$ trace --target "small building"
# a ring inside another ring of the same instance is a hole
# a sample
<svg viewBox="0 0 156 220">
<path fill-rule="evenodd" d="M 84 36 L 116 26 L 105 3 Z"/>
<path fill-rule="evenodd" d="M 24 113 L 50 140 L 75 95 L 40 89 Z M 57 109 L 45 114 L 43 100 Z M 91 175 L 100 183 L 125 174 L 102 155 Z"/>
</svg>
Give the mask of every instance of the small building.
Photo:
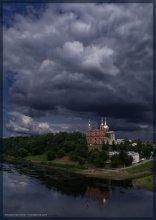
<svg viewBox="0 0 156 220">
<path fill-rule="evenodd" d="M 124 143 L 124 139 L 117 139 L 116 142 L 116 144 L 119 144 Z"/>
<path fill-rule="evenodd" d="M 133 151 L 130 151 L 129 150 L 128 155 L 133 157 L 132 165 L 133 164 L 137 163 L 141 160 L 140 159 L 139 153 Z"/>
<path fill-rule="evenodd" d="M 137 147 L 137 143 L 133 142 L 135 143 L 130 144 L 135 147 L 136 145 Z"/>
<path fill-rule="evenodd" d="M 139 162 L 140 160 L 140 158 L 139 153 L 131 151 L 127 152 L 128 155 L 133 157 L 132 165 L 133 164 L 135 164 Z M 113 155 L 121 153 L 118 151 L 112 151 L 110 152 L 109 153 L 109 154 L 110 159 Z"/>
</svg>

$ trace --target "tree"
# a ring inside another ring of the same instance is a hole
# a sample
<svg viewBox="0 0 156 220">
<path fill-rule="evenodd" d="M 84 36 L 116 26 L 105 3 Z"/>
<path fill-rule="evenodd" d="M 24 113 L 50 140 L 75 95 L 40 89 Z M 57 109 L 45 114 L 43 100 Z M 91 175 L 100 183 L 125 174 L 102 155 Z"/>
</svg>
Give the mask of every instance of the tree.
<svg viewBox="0 0 156 220">
<path fill-rule="evenodd" d="M 118 150 L 117 147 L 117 143 L 116 145 L 114 141 L 113 140 L 112 144 L 111 148 L 112 146 L 112 151 L 117 151 Z"/>
<path fill-rule="evenodd" d="M 34 146 L 31 150 L 31 154 L 34 155 L 40 155 L 44 153 L 44 151 L 43 147 L 37 146 L 35 148 Z"/>
<path fill-rule="evenodd" d="M 81 157 L 78 157 L 78 161 L 79 165 L 84 165 L 85 163 L 85 159 Z"/>
<path fill-rule="evenodd" d="M 75 150 L 78 144 L 74 141 L 68 140 L 67 140 L 63 142 L 62 145 L 65 152 L 68 153 Z"/>
<path fill-rule="evenodd" d="M 118 149 L 121 151 L 127 151 L 128 149 L 128 148 L 127 144 L 124 143 L 126 142 L 122 143 L 118 145 Z"/>
<path fill-rule="evenodd" d="M 128 146 L 130 143 L 128 139 L 129 138 L 125 138 L 124 140 L 124 144 Z"/>
<path fill-rule="evenodd" d="M 152 150 L 153 150 L 153 147 L 152 146 L 147 144 L 148 145 L 142 145 L 142 153 L 143 157 L 148 158 L 150 158 Z"/>
<path fill-rule="evenodd" d="M 137 141 L 137 150 L 139 153 L 140 154 L 142 150 L 142 142 L 139 138 Z"/>
<path fill-rule="evenodd" d="M 3 152 L 4 155 L 8 155 L 16 157 L 19 157 L 18 152 L 18 149 L 22 147 L 24 149 L 30 154 L 35 155 L 37 155 L 45 153 L 49 151 L 58 152 L 58 156 L 62 156 L 62 151 L 60 152 L 58 151 L 63 150 L 67 154 L 74 151 L 78 147 L 82 147 L 87 148 L 86 139 L 85 135 L 84 135 L 79 132 L 74 132 L 70 133 L 64 132 L 58 132 L 60 133 L 53 134 L 51 133 L 43 135 L 33 135 L 29 137 L 21 137 L 23 136 L 17 137 L 13 137 L 5 138 L 3 139 L 4 143 Z M 19 154 L 22 154 L 21 151 Z"/>
<path fill-rule="evenodd" d="M 87 158 L 88 150 L 86 146 L 81 145 L 81 146 L 76 147 L 75 151 L 74 151 L 76 155 L 80 157 Z"/>
<path fill-rule="evenodd" d="M 133 157 L 128 155 L 125 151 L 121 151 L 119 154 L 119 159 L 122 165 L 129 166 L 132 164 L 133 158 Z"/>
<path fill-rule="evenodd" d="M 109 157 L 108 158 L 108 153 L 105 151 L 100 152 L 97 150 L 92 150 L 94 151 L 90 152 L 89 158 L 89 162 L 96 166 L 97 167 L 102 167 L 104 166 L 106 161 L 107 161 Z"/>
<path fill-rule="evenodd" d="M 27 150 L 23 148 L 19 148 L 17 151 L 17 155 L 18 157 L 22 157 L 22 158 L 27 156 L 28 155 L 28 151 Z"/>
<path fill-rule="evenodd" d="M 114 168 L 116 168 L 120 166 L 121 162 L 119 158 L 119 155 L 118 154 L 114 154 L 113 156 L 112 154 L 111 161 L 111 166 Z"/>
<path fill-rule="evenodd" d="M 106 144 L 103 140 L 102 149 L 104 151 L 108 151 L 109 149 L 109 147 L 108 140 Z"/>
<path fill-rule="evenodd" d="M 119 154 L 119 158 L 122 164 L 123 163 L 124 164 L 126 159 L 127 159 L 128 154 L 124 151 L 121 151 Z"/>
<path fill-rule="evenodd" d="M 60 158 L 64 157 L 65 155 L 65 153 L 63 149 L 60 149 L 57 153 L 57 157 Z"/>
<path fill-rule="evenodd" d="M 133 157 L 129 155 L 128 155 L 124 162 L 125 164 L 125 166 L 129 166 L 132 165 L 133 159 Z"/>
<path fill-rule="evenodd" d="M 56 153 L 52 151 L 48 151 L 47 154 L 47 160 L 54 160 L 56 157 Z"/>
<path fill-rule="evenodd" d="M 78 157 L 76 153 L 75 152 L 71 152 L 69 156 L 70 160 L 73 161 L 77 161 Z"/>
<path fill-rule="evenodd" d="M 102 151 L 104 152 L 100 152 L 100 155 L 101 157 L 104 161 L 105 163 L 109 158 L 109 156 L 108 151 Z"/>
</svg>

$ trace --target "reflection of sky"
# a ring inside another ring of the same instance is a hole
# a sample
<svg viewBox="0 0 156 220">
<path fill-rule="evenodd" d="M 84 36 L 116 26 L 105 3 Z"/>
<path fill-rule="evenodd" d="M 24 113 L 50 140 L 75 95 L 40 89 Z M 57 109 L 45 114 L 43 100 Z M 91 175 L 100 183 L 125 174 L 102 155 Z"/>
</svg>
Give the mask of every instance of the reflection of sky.
<svg viewBox="0 0 156 220">
<path fill-rule="evenodd" d="M 109 198 L 104 206 L 99 206 L 97 201 L 95 200 L 90 201 L 87 208 L 86 199 L 80 196 L 76 197 L 71 196 L 57 192 L 53 189 L 50 190 L 43 185 L 36 179 L 25 175 L 21 175 L 16 172 L 4 172 L 4 210 L 4 214 L 47 214 L 56 217 L 119 217 L 152 217 L 153 208 L 152 205 L 153 202 L 152 193 L 144 190 L 130 189 L 125 189 L 120 187 L 115 188 L 111 197 Z"/>
</svg>

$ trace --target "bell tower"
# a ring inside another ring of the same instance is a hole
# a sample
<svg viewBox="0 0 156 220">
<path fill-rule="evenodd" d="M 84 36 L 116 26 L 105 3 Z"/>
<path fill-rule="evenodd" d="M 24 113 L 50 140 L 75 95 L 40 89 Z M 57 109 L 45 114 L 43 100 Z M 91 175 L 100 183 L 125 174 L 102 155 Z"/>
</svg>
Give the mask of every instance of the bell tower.
<svg viewBox="0 0 156 220">
<path fill-rule="evenodd" d="M 91 128 L 91 123 L 89 118 L 88 125 L 88 130 L 92 129 Z"/>
</svg>

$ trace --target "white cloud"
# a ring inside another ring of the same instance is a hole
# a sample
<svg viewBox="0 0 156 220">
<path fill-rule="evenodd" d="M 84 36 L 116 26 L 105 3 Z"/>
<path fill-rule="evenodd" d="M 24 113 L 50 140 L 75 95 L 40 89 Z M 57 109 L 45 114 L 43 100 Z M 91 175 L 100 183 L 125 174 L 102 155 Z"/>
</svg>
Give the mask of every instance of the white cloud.
<svg viewBox="0 0 156 220">
<path fill-rule="evenodd" d="M 30 117 L 22 114 L 18 112 L 10 112 L 11 119 L 10 119 L 9 123 L 6 124 L 6 127 L 13 132 L 27 134 L 42 134 L 50 132 L 54 132 L 54 131 L 49 123 L 45 122 L 39 122 L 35 121 Z"/>
<path fill-rule="evenodd" d="M 8 123 L 6 123 L 6 128 L 10 130 L 11 133 L 12 131 L 12 136 L 14 136 L 18 134 L 23 134 L 27 135 L 32 134 L 38 134 L 55 133 L 61 131 L 70 131 L 72 130 L 72 126 L 69 124 L 65 123 L 53 124 L 46 122 L 35 121 L 35 120 L 30 117 L 18 112 L 10 112 L 9 115 L 10 115 L 10 119 Z"/>
</svg>

